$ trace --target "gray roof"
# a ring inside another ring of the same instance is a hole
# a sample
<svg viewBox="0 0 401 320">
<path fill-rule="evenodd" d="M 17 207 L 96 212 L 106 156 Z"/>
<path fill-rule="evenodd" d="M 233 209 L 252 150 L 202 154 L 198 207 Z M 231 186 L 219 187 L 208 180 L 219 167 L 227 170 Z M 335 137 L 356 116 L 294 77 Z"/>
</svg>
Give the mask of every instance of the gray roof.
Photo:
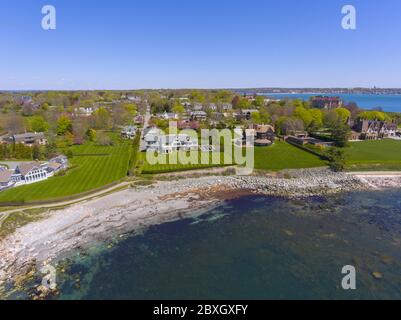
<svg viewBox="0 0 401 320">
<path fill-rule="evenodd" d="M 48 168 L 52 170 L 50 171 L 55 171 L 61 168 L 62 166 L 62 164 L 55 162 L 51 162 L 48 164 Z"/>
<path fill-rule="evenodd" d="M 0 183 L 5 183 L 9 181 L 12 175 L 12 172 L 8 170 L 0 169 Z"/>
<path fill-rule="evenodd" d="M 45 137 L 44 133 L 25 133 L 21 134 L 17 134 L 12 136 L 12 138 L 16 141 L 23 141 L 27 139 L 44 139 Z"/>
<path fill-rule="evenodd" d="M 31 171 L 37 168 L 38 169 L 40 168 L 40 164 L 35 162 L 30 162 L 26 163 L 22 163 L 17 166 L 18 171 L 19 169 L 20 174 L 24 176 L 28 174 Z"/>
</svg>

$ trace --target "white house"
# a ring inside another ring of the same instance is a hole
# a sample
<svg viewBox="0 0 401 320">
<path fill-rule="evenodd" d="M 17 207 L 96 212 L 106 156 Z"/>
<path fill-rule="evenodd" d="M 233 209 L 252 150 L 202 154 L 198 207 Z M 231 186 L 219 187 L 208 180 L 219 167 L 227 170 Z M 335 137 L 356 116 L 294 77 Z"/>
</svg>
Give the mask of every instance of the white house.
<svg viewBox="0 0 401 320">
<path fill-rule="evenodd" d="M 77 116 L 88 117 L 92 115 L 94 113 L 94 109 L 91 107 L 80 107 L 75 109 L 75 115 Z"/>
<path fill-rule="evenodd" d="M 48 179 L 48 173 L 45 167 L 40 164 L 41 163 L 35 162 L 25 163 L 19 164 L 16 168 L 14 173 L 11 177 L 11 179 L 16 185 L 29 184 Z"/>
<path fill-rule="evenodd" d="M 161 117 L 166 120 L 175 120 L 179 119 L 179 118 L 178 114 L 174 113 L 169 113 L 165 112 Z"/>
<path fill-rule="evenodd" d="M 145 146 L 146 150 L 155 150 L 157 149 L 156 145 L 160 136 L 162 135 L 162 133 L 160 129 L 154 127 L 152 128 L 146 128 L 144 131 L 144 135 L 143 139 L 145 142 Z"/>
<path fill-rule="evenodd" d="M 207 118 L 207 113 L 203 111 L 195 111 L 191 113 L 191 116 L 192 120 L 205 121 Z"/>
<path fill-rule="evenodd" d="M 231 103 L 224 103 L 220 106 L 222 106 L 222 110 L 224 111 L 228 111 L 233 109 L 233 107 Z"/>
<path fill-rule="evenodd" d="M 137 127 L 135 126 L 125 126 L 127 127 L 123 127 L 121 133 L 122 138 L 127 139 L 133 139 L 135 136 L 137 132 Z"/>
<path fill-rule="evenodd" d="M 26 184 L 30 184 L 48 179 L 58 172 L 64 170 L 68 169 L 68 158 L 62 155 L 51 159 L 47 163 L 31 162 L 27 162 L 19 164 L 14 170 L 10 170 L 1 166 L 0 171 L 0 190 L 2 190 L 13 187 Z"/>
<path fill-rule="evenodd" d="M 193 111 L 199 111 L 203 110 L 203 105 L 200 103 L 194 103 L 193 107 Z"/>
<path fill-rule="evenodd" d="M 166 135 L 160 136 L 156 143 L 153 146 L 152 150 L 157 151 L 164 154 L 168 154 L 177 151 L 181 150 L 185 151 L 198 150 L 198 143 L 197 139 L 190 136 L 186 134 L 178 134 L 176 135 Z"/>
<path fill-rule="evenodd" d="M 13 182 L 11 181 L 12 171 L 11 171 L 4 167 L 0 167 L 0 190 L 7 188 L 13 185 Z"/>
</svg>

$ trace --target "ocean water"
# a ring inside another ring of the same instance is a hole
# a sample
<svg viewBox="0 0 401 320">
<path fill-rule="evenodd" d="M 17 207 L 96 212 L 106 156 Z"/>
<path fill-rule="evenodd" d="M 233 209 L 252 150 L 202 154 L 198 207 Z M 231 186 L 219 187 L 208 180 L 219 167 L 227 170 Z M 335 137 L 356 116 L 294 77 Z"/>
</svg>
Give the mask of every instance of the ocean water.
<svg viewBox="0 0 401 320">
<path fill-rule="evenodd" d="M 358 192 L 328 197 L 318 197 L 305 200 L 289 200 L 281 198 L 260 196 L 248 196 L 232 200 L 196 219 L 188 219 L 152 227 L 143 234 L 128 236 L 118 242 L 112 247 L 99 247 L 74 259 L 57 279 L 61 293 L 58 299 L 385 299 L 401 299 L 401 189 L 381 192 Z M 342 277 L 341 270 L 346 264 L 356 267 L 357 289 L 353 291 L 344 291 L 341 286 Z M 380 272 L 382 279 L 376 279 L 372 272 Z"/>
<path fill-rule="evenodd" d="M 351 102 L 357 103 L 359 107 L 366 109 L 371 109 L 380 107 L 387 112 L 401 112 L 401 95 L 385 95 L 363 94 L 293 94 L 289 93 L 277 94 L 271 93 L 273 94 L 264 94 L 267 96 L 276 99 L 299 99 L 308 100 L 312 97 L 317 95 L 332 96 L 340 96 L 346 103 Z"/>
</svg>

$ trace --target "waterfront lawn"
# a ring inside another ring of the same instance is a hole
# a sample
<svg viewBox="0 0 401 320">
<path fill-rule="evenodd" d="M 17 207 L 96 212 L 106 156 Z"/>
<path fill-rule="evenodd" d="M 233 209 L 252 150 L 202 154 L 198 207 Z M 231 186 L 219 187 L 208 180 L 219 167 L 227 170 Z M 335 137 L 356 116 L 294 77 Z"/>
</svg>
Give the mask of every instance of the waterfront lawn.
<svg viewBox="0 0 401 320">
<path fill-rule="evenodd" d="M 396 171 L 401 170 L 401 141 L 389 139 L 384 140 L 355 142 L 350 143 L 350 147 L 345 149 L 347 156 L 347 166 L 349 170 L 354 171 L 374 170 L 381 171 L 385 171 L 392 170 Z"/>
<path fill-rule="evenodd" d="M 314 155 L 284 142 L 276 142 L 273 146 L 267 147 L 255 147 L 255 169 L 270 171 L 279 171 L 285 169 L 309 168 L 326 166 L 327 163 Z M 193 170 L 214 167 L 221 167 L 221 165 L 193 165 L 171 164 L 164 164 L 150 165 L 146 160 L 146 153 L 141 153 L 141 170 L 143 174 L 167 173 L 171 172 Z M 223 159 L 223 153 L 221 153 L 221 159 Z"/>
<path fill-rule="evenodd" d="M 65 175 L 52 177 L 45 181 L 18 187 L 7 190 L 0 193 L 0 203 L 33 201 L 40 200 L 52 200 L 66 197 L 90 191 L 112 183 L 126 177 L 128 168 L 129 159 L 131 152 L 131 146 L 129 142 L 116 142 L 115 146 L 97 146 L 91 143 L 80 146 L 75 146 L 71 147 L 74 157 L 70 159 L 70 168 Z"/>
<path fill-rule="evenodd" d="M 274 145 L 269 147 L 255 147 L 255 169 L 271 171 L 279 171 L 285 169 L 296 169 L 305 168 L 322 167 L 328 165 L 325 161 L 314 155 L 291 145 L 285 142 L 277 141 Z"/>
</svg>

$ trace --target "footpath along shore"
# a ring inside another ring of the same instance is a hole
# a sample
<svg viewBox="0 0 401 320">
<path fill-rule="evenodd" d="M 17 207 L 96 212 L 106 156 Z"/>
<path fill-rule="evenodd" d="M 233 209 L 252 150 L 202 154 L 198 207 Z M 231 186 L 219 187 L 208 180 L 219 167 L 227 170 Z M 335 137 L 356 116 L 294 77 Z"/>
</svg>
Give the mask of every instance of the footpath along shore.
<svg viewBox="0 0 401 320">
<path fill-rule="evenodd" d="M 141 232 L 150 226 L 185 218 L 197 216 L 228 199 L 248 194 L 260 194 L 293 198 L 303 198 L 313 196 L 321 196 L 349 191 L 366 190 L 388 187 L 401 187 L 401 175 L 389 175 L 384 179 L 379 175 L 367 176 L 355 174 L 334 173 L 326 169 L 310 169 L 306 170 L 288 170 L 280 177 L 252 176 L 210 176 L 169 181 L 160 181 L 150 186 L 144 186 L 122 190 L 111 194 L 74 204 L 66 208 L 48 212 L 42 220 L 30 223 L 20 228 L 0 242 L 0 286 L 8 281 L 27 273 L 34 265 L 39 268 L 48 263 L 57 263 L 57 260 L 65 257 L 77 250 L 83 250 L 98 242 L 107 242 L 114 237 L 134 232 Z"/>
</svg>

